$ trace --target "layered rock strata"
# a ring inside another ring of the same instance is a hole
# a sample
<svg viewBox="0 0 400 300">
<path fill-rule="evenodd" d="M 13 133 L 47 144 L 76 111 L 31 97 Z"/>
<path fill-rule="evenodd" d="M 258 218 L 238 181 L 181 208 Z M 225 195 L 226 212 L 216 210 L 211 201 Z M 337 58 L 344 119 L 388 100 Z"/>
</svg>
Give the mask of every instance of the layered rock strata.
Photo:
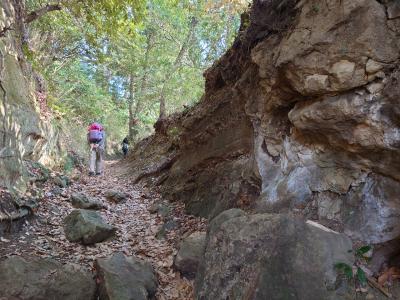
<svg viewBox="0 0 400 300">
<path fill-rule="evenodd" d="M 355 0 L 301 1 L 254 0 L 247 27 L 243 25 L 238 37 L 229 51 L 206 72 L 206 92 L 199 104 L 171 120 L 163 134 L 159 133 L 141 143 L 134 154 L 144 153 L 142 162 L 132 161 L 134 175 L 138 180 L 149 175 L 160 175 L 158 181 L 167 197 L 173 200 L 184 200 L 188 212 L 212 218 L 225 209 L 233 207 L 246 207 L 268 212 L 297 211 L 327 224 L 335 224 L 353 238 L 369 244 L 382 243 L 400 235 L 400 223 L 396 222 L 400 213 L 400 205 L 396 194 L 400 191 L 400 102 L 400 73 L 399 69 L 400 41 L 400 20 L 396 1 Z"/>
</svg>

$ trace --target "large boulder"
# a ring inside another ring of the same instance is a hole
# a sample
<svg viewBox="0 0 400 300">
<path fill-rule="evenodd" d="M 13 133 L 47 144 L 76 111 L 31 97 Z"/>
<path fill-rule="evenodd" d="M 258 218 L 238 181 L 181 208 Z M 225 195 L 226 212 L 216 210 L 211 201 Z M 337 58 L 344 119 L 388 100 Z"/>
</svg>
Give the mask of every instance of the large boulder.
<svg viewBox="0 0 400 300">
<path fill-rule="evenodd" d="M 47 300 L 51 299 L 66 300 L 90 300 L 95 298 L 96 286 L 89 273 L 83 271 L 74 265 L 68 264 L 64 265 L 52 259 L 34 258 L 23 258 L 14 256 L 0 262 L 0 299 L 39 300 Z"/>
<path fill-rule="evenodd" d="M 152 266 L 148 263 L 132 257 L 127 257 L 121 253 L 117 253 L 108 258 L 97 259 L 95 264 L 97 272 L 97 279 L 99 286 L 99 292 L 100 300 L 143 300 L 151 298 L 155 295 L 157 287 L 157 281 Z"/>
<path fill-rule="evenodd" d="M 92 244 L 100 242 L 114 235 L 116 228 L 104 222 L 101 216 L 96 212 L 88 210 L 78 209 L 70 213 L 64 220 L 64 230 L 66 237 L 69 241 L 76 242 L 81 242 L 84 244 Z"/>
<path fill-rule="evenodd" d="M 74 208 L 86 209 L 90 209 L 99 210 L 104 208 L 104 207 L 100 202 L 93 199 L 88 198 L 85 194 L 81 193 L 75 193 L 71 195 L 71 203 Z"/>
<path fill-rule="evenodd" d="M 181 272 L 181 273 L 189 278 L 194 278 L 196 274 L 198 266 L 203 256 L 205 247 L 206 233 L 204 232 L 195 232 L 183 240 L 179 248 L 179 250 L 174 260 L 174 267 Z"/>
<path fill-rule="evenodd" d="M 224 222 L 211 222 L 204 259 L 198 271 L 195 288 L 197 299 L 254 299 L 287 300 L 292 299 L 323 300 L 334 300 L 344 299 L 351 291 L 347 289 L 344 283 L 338 280 L 334 265 L 339 262 L 353 265 L 352 243 L 346 236 L 330 230 L 318 224 L 311 222 L 305 222 L 292 216 L 283 214 L 257 214 L 253 215 L 230 218 Z"/>
</svg>

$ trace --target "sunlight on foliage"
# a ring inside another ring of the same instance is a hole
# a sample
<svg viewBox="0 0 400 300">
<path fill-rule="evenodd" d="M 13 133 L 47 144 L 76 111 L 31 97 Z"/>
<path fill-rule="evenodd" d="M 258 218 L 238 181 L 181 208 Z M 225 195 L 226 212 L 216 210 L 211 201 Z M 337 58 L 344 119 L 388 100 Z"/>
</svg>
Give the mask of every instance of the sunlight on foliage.
<svg viewBox="0 0 400 300">
<path fill-rule="evenodd" d="M 240 12 L 248 6 L 247 1 L 161 0 L 91 0 L 87 1 L 71 0 L 61 0 L 63 10 L 48 13 L 36 21 L 29 24 L 29 46 L 25 50 L 27 59 L 31 62 L 35 70 L 43 75 L 47 82 L 48 102 L 52 109 L 61 117 L 70 120 L 79 120 L 83 125 L 94 119 L 102 122 L 111 133 L 110 138 L 117 140 L 131 134 L 135 140 L 150 134 L 158 117 L 160 108 L 160 96 L 165 100 L 166 110 L 168 114 L 184 110 L 198 102 L 204 90 L 203 72 L 229 48 L 239 26 Z M 28 0 L 26 5 L 29 12 L 44 6 L 41 0 Z"/>
</svg>

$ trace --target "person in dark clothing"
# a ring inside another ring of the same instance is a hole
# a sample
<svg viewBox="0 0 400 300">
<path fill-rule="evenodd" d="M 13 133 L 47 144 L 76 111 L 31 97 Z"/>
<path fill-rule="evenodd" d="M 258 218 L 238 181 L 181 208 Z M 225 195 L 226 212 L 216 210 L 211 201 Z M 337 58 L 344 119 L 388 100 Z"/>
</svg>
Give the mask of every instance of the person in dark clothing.
<svg viewBox="0 0 400 300">
<path fill-rule="evenodd" d="M 124 157 L 125 159 L 126 157 L 128 152 L 129 146 L 129 141 L 127 137 L 125 137 L 122 142 L 122 150 Z"/>
</svg>

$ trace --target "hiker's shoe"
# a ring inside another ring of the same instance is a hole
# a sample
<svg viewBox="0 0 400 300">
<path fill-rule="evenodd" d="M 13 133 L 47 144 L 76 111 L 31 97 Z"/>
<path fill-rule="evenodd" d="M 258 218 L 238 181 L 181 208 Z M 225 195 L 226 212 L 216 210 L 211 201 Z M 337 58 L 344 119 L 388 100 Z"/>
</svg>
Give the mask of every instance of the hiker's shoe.
<svg viewBox="0 0 400 300">
<path fill-rule="evenodd" d="M 97 171 L 96 176 L 99 176 L 103 174 L 101 172 L 98 172 Z"/>
<path fill-rule="evenodd" d="M 89 172 L 89 176 L 94 176 L 96 174 L 93 172 Z"/>
</svg>

